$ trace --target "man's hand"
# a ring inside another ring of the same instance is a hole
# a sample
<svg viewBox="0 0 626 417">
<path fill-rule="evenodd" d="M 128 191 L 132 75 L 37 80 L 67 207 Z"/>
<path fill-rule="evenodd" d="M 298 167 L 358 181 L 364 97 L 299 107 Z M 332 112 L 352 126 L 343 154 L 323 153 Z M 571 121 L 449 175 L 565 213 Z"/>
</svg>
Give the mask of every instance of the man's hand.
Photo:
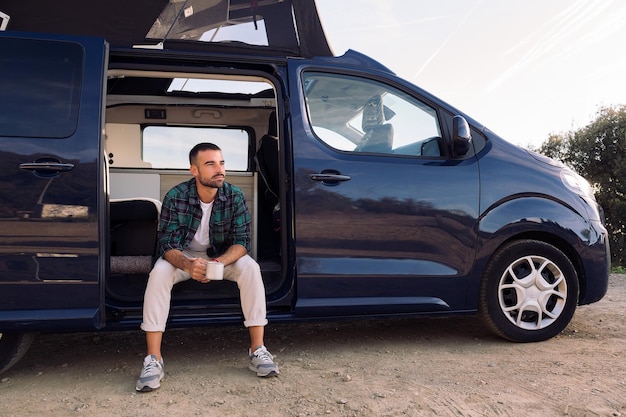
<svg viewBox="0 0 626 417">
<path fill-rule="evenodd" d="M 207 260 L 200 258 L 188 258 L 188 261 L 191 261 L 188 271 L 192 279 L 202 283 L 208 283 L 210 280 L 206 278 L 206 270 Z"/>
<path fill-rule="evenodd" d="M 210 281 L 205 277 L 206 271 L 206 265 L 207 261 L 205 259 L 193 257 L 187 258 L 180 250 L 172 249 L 164 254 L 164 259 L 165 259 L 177 268 L 187 272 L 191 277 L 193 279 L 199 282 L 206 283 Z"/>
</svg>

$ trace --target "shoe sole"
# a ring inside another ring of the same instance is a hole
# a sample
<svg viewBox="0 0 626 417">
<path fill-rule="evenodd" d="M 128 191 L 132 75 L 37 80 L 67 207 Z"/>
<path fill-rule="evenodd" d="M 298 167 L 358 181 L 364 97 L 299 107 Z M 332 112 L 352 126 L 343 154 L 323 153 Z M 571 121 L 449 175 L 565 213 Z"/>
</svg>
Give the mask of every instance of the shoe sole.
<svg viewBox="0 0 626 417">
<path fill-rule="evenodd" d="M 159 384 L 159 386 L 152 388 L 154 387 L 145 386 L 140 389 L 139 390 L 136 386 L 136 391 L 139 392 L 144 393 L 153 391 L 159 388 L 160 386 Z"/>
<path fill-rule="evenodd" d="M 255 372 L 258 377 L 267 377 L 278 376 L 279 372 L 276 370 L 272 370 L 265 374 L 259 373 L 256 368 L 252 365 L 248 365 L 250 366 L 248 367 L 251 371 Z"/>
<path fill-rule="evenodd" d="M 136 386 L 136 391 L 139 392 L 145 393 L 146 392 L 150 392 L 159 388 L 160 388 L 160 383 L 163 379 L 163 376 L 161 376 L 156 386 L 155 387 L 151 387 L 148 385 L 144 385 L 143 387 L 139 388 Z"/>
</svg>

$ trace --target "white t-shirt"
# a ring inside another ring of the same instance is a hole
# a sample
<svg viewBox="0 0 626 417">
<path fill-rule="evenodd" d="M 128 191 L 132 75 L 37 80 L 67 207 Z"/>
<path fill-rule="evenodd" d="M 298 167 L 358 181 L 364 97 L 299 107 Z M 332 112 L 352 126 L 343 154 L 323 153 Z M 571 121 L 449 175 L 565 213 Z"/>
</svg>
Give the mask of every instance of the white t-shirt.
<svg viewBox="0 0 626 417">
<path fill-rule="evenodd" d="M 188 249 L 192 251 L 201 252 L 205 251 L 209 246 L 209 225 L 213 202 L 209 203 L 205 203 L 201 201 L 201 207 L 203 213 L 200 225 L 189 246 L 188 245 Z"/>
</svg>

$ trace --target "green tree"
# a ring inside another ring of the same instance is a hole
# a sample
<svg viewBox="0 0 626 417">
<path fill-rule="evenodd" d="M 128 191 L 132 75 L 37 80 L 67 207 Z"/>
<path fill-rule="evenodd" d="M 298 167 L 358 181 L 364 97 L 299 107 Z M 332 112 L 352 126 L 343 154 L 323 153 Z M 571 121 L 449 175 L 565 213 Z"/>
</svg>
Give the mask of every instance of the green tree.
<svg viewBox="0 0 626 417">
<path fill-rule="evenodd" d="M 575 170 L 589 181 L 596 190 L 596 199 L 604 210 L 611 246 L 613 266 L 626 266 L 626 244 L 625 240 L 626 232 L 626 105 L 601 108 L 596 115 L 596 119 L 586 126 L 578 130 L 561 134 L 553 134 L 541 146 L 538 151 L 543 154 L 560 160 Z"/>
</svg>

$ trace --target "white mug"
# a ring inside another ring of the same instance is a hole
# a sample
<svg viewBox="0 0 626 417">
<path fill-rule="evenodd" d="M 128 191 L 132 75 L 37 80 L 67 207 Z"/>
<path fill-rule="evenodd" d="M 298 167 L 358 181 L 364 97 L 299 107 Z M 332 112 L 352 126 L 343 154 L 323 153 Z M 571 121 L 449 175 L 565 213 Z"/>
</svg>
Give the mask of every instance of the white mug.
<svg viewBox="0 0 626 417">
<path fill-rule="evenodd" d="M 210 280 L 223 280 L 224 264 L 220 262 L 213 261 L 209 261 L 206 265 L 205 277 Z"/>
</svg>

